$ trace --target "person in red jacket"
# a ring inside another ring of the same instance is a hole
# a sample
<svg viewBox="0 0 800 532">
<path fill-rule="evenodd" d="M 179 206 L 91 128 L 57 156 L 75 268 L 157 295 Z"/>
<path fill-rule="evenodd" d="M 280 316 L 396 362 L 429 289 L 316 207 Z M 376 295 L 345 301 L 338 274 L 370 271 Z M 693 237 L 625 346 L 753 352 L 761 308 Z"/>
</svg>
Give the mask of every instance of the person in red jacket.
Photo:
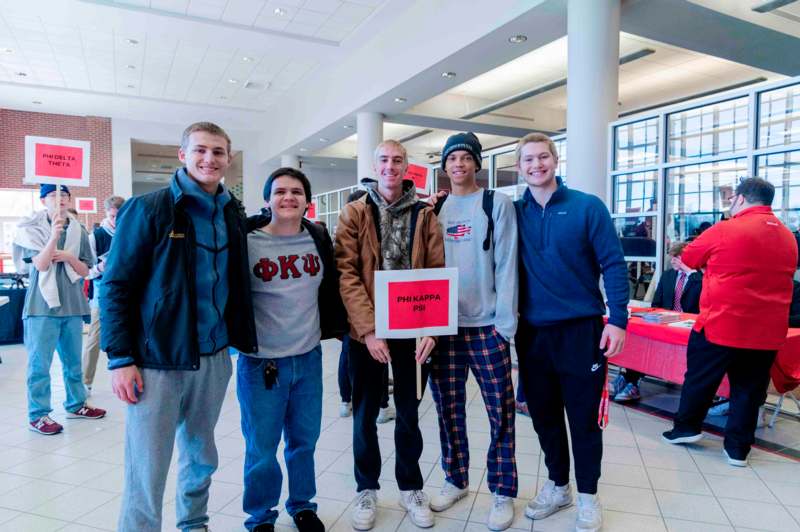
<svg viewBox="0 0 800 532">
<path fill-rule="evenodd" d="M 749 178 L 740 181 L 731 199 L 731 220 L 713 226 L 699 236 L 685 248 L 681 258 L 689 268 L 705 270 L 700 302 L 700 313 L 691 333 L 687 350 L 687 367 L 679 407 L 672 430 L 663 433 L 664 440 L 672 444 L 696 442 L 702 438 L 701 427 L 716 390 L 727 372 L 730 383 L 730 415 L 726 426 L 723 452 L 731 465 L 744 467 L 754 438 L 758 409 L 765 399 L 770 377 L 769 371 L 779 348 L 785 340 L 799 247 L 790 231 L 773 213 L 771 207 L 775 192 L 773 184 L 759 178 Z"/>
</svg>

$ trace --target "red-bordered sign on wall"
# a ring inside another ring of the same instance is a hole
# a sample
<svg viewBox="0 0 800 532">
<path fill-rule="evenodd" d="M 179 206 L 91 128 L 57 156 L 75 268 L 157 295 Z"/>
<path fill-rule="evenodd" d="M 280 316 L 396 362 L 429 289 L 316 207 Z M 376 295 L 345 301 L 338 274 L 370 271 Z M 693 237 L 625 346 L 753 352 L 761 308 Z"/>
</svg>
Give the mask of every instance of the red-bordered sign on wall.
<svg viewBox="0 0 800 532">
<path fill-rule="evenodd" d="M 97 213 L 97 198 L 75 197 L 75 208 L 78 213 L 83 214 L 93 214 Z"/>
</svg>

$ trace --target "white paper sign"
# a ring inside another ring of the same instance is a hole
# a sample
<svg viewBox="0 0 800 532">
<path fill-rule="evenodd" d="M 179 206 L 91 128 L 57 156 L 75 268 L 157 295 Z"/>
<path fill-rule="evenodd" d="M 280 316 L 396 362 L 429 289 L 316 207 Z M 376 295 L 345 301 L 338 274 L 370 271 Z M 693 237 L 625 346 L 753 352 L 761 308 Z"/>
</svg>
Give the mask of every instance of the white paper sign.
<svg viewBox="0 0 800 532">
<path fill-rule="evenodd" d="M 375 317 L 376 337 L 386 339 L 413 338 L 428 336 L 452 335 L 457 333 L 458 319 L 458 268 L 437 268 L 429 269 L 375 271 Z"/>
<path fill-rule="evenodd" d="M 88 187 L 90 172 L 90 142 L 66 139 L 32 136 L 25 136 L 25 176 L 23 180 L 23 184 L 57 184 L 80 187 Z"/>
</svg>

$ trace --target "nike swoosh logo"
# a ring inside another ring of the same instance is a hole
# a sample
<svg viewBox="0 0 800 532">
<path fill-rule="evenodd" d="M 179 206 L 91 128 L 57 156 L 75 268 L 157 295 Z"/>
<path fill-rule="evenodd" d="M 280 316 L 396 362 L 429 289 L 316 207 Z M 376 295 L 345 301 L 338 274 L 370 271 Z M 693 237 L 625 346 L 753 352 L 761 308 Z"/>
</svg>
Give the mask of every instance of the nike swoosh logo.
<svg viewBox="0 0 800 532">
<path fill-rule="evenodd" d="M 601 366 L 601 364 L 597 363 L 596 363 L 591 367 L 591 371 L 594 372 L 598 370 Z"/>
</svg>

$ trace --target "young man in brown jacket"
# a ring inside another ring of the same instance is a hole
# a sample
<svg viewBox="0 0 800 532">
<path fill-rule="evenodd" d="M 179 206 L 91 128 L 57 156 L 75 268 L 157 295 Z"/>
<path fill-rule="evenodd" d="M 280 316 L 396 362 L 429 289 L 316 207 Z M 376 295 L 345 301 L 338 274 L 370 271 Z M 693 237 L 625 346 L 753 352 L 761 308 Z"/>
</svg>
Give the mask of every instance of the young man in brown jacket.
<svg viewBox="0 0 800 532">
<path fill-rule="evenodd" d="M 424 445 L 418 424 L 415 362 L 425 363 L 435 343 L 434 337 L 423 337 L 416 349 L 414 340 L 384 340 L 375 337 L 374 274 L 375 270 L 394 270 L 445 267 L 442 234 L 431 206 L 418 200 L 414 183 L 404 179 L 408 164 L 406 151 L 399 142 L 389 140 L 380 144 L 375 151 L 374 169 L 379 181 L 363 179 L 362 184 L 368 192 L 364 197 L 345 206 L 340 215 L 337 231 L 335 256 L 340 273 L 340 289 L 351 327 L 349 362 L 354 420 L 353 442 L 358 498 L 352 514 L 352 526 L 358 530 L 370 530 L 375 524 L 381 462 L 376 423 L 382 395 L 382 365 L 391 363 L 394 379 L 394 397 L 397 413 L 395 429 L 396 463 L 395 474 L 401 493 L 401 503 L 416 526 L 426 528 L 434 525 L 427 495 L 422 491 L 423 480 L 418 463 Z M 423 387 L 428 377 L 428 367 L 423 363 Z"/>
</svg>

